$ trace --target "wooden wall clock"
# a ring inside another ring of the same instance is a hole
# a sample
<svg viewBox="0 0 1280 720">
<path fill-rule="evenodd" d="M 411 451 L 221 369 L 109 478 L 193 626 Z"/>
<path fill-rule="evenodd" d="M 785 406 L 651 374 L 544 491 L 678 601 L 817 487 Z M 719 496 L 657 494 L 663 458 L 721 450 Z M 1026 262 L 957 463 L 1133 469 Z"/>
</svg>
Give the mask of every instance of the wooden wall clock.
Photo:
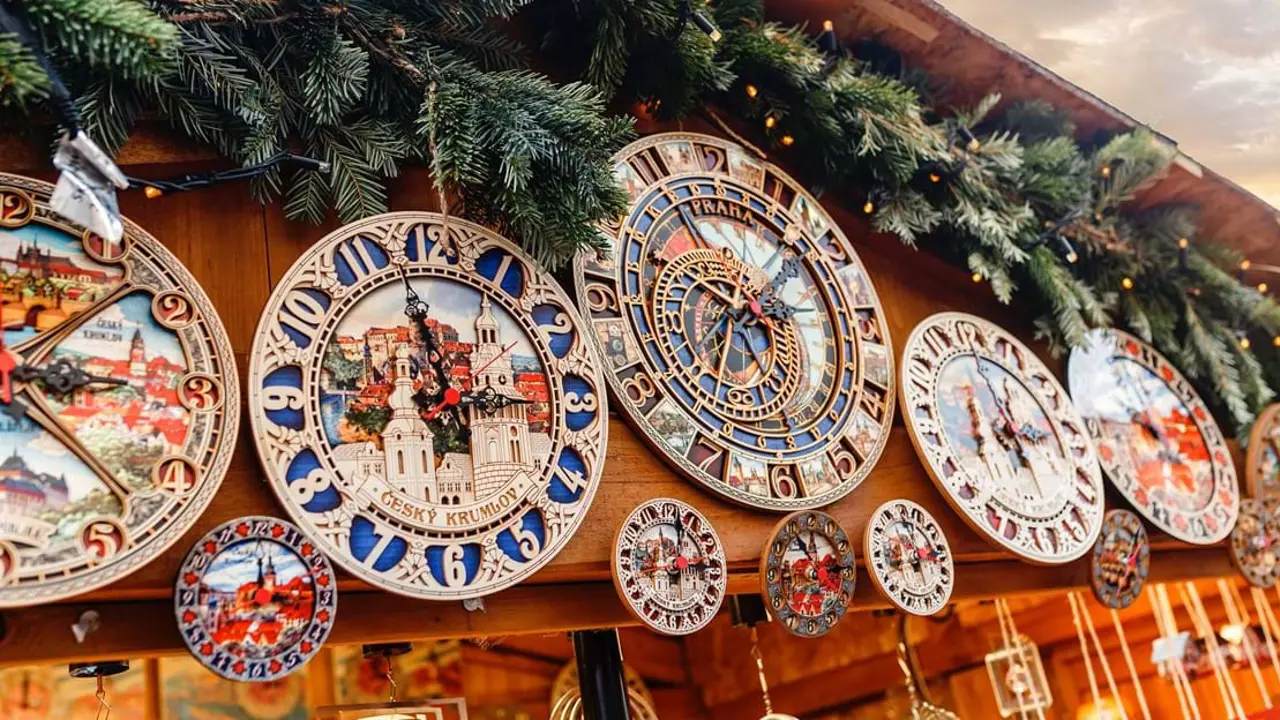
<svg viewBox="0 0 1280 720">
<path fill-rule="evenodd" d="M 1249 496 L 1264 502 L 1280 501 L 1280 402 L 1269 406 L 1260 414 L 1254 423 L 1250 434 L 1246 460 L 1246 483 Z"/>
<path fill-rule="evenodd" d="M 1124 609 L 1134 602 L 1141 593 L 1150 570 L 1150 547 L 1147 533 L 1141 519 L 1133 513 L 1126 510 L 1109 510 L 1104 517 L 1102 528 L 1090 558 L 1090 571 L 1091 587 L 1096 598 L 1103 606 L 1113 609 Z"/>
<path fill-rule="evenodd" d="M 193 657 L 218 675 L 235 681 L 266 682 L 281 678 L 307 663 L 320 649 L 331 631 L 337 609 L 337 584 L 329 560 L 296 526 L 274 517 L 252 516 L 231 520 L 215 528 L 193 546 L 183 562 L 176 585 L 175 608 L 179 629 Z"/>
<path fill-rule="evenodd" d="M 1072 561 L 1087 552 L 1098 535 L 1104 510 L 1102 482 L 1093 449 L 1082 421 L 1059 382 L 1042 362 L 1012 334 L 977 316 L 951 312 L 932 315 L 916 326 L 903 351 L 901 387 L 903 413 L 910 436 L 932 479 L 962 518 L 987 539 L 1033 563 L 1056 564 Z"/>
<path fill-rule="evenodd" d="M 817 511 L 798 511 L 783 518 L 771 532 L 760 561 L 761 590 L 771 612 L 785 630 L 800 637 L 820 637 L 835 627 L 846 614 L 854 592 L 855 580 L 854 548 L 843 528 L 831 515 Z"/>
<path fill-rule="evenodd" d="M 333 232 L 300 258 L 274 291 L 256 334 L 249 373 L 251 419 L 259 453 L 272 487 L 291 517 L 344 569 L 378 587 L 414 597 L 443 600 L 479 597 L 513 585 L 543 566 L 566 544 L 592 502 L 605 456 L 606 409 L 598 360 L 583 339 L 585 330 L 562 289 L 513 244 L 478 225 L 429 213 L 405 212 L 373 217 Z"/>
<path fill-rule="evenodd" d="M 624 414 L 661 456 L 687 477 L 730 500 L 759 509 L 782 511 L 822 507 L 846 495 L 866 476 L 884 448 L 893 414 L 893 357 L 882 309 L 860 260 L 835 223 L 798 183 L 737 145 L 706 135 L 674 133 L 651 136 L 626 147 L 616 159 L 615 174 L 630 196 L 631 208 L 619 222 L 601 227 L 613 249 L 612 258 L 579 257 L 574 269 L 578 296 L 608 370 L 607 379 Z"/>
<path fill-rule="evenodd" d="M 1091 435 L 1106 475 L 1137 511 L 1162 530 L 1183 541 L 1198 544 L 1212 544 L 1226 538 L 1235 522 L 1240 501 L 1235 470 L 1222 434 L 1205 405 L 1185 378 L 1157 351 L 1135 337 L 1118 330 L 1092 330 L 1085 346 L 1072 350 L 1067 370 L 1071 393 Z"/>
<path fill-rule="evenodd" d="M 1253 586 L 1267 588 L 1274 586 L 1280 578 L 1280 526 L 1280 520 L 1261 501 L 1251 498 L 1240 500 L 1238 520 L 1229 537 L 1229 548 L 1233 562 L 1243 577 Z"/>
<path fill-rule="evenodd" d="M 616 589 L 629 611 L 650 629 L 665 635 L 686 635 L 705 627 L 716 615 L 725 597 L 727 582 L 726 559 L 721 541 L 709 521 L 693 507 L 675 499 L 659 498 L 641 503 L 619 527 L 613 546 L 612 569 Z"/>
<path fill-rule="evenodd" d="M 933 615 L 947 606 L 954 588 L 954 565 L 947 539 L 934 517 L 921 506 L 909 500 L 899 499 L 884 503 L 872 513 L 864 535 L 864 556 L 872 582 L 892 604 L 902 610 L 917 615 Z"/>
<path fill-rule="evenodd" d="M 191 274 L 157 240 L 129 221 L 121 242 L 108 243 L 49 210 L 50 184 L 0 173 L 0 456 L 0 607 L 46 603 L 101 587 L 143 566 L 165 550 L 191 527 L 215 495 L 230 460 L 238 426 L 239 398 L 237 375 L 228 337 L 208 299 Z"/>
</svg>

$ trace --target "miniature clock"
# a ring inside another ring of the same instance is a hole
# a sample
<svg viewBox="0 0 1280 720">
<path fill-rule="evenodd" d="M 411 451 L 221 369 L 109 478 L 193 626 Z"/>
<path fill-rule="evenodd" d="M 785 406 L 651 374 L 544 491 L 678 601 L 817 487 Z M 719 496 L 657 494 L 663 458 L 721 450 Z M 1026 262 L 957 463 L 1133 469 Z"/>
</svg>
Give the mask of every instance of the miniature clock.
<svg viewBox="0 0 1280 720">
<path fill-rule="evenodd" d="M 193 546 L 183 563 L 176 586 L 175 605 L 180 633 L 195 658 L 218 675 L 236 681 L 266 682 L 278 679 L 303 666 L 317 653 L 329 635 L 336 614 L 337 590 L 332 567 L 322 552 L 294 525 L 274 517 L 253 516 L 232 520 L 218 526 Z"/>
<path fill-rule="evenodd" d="M 1092 330 L 1086 345 L 1072 351 L 1067 372 L 1071 393 L 1086 423 L 1106 474 L 1134 508 L 1157 527 L 1182 541 L 1199 544 L 1213 544 L 1225 538 L 1235 523 L 1239 502 L 1236 473 L 1221 431 L 1194 389 L 1164 357 L 1139 339 L 1118 330 Z"/>
<path fill-rule="evenodd" d="M 685 635 L 705 627 L 717 613 L 725 597 L 727 581 L 725 555 L 720 539 L 708 520 L 694 508 L 678 500 L 659 498 L 642 503 L 626 519 L 618 530 L 613 546 L 612 569 L 616 589 L 629 611 L 651 630 L 668 635 Z"/>
<path fill-rule="evenodd" d="M 855 583 L 854 549 L 845 531 L 832 516 L 817 511 L 798 511 L 782 519 L 771 533 L 760 562 L 762 593 L 773 615 L 785 630 L 802 637 L 819 637 L 830 631 L 845 615 L 851 602 Z"/>
<path fill-rule="evenodd" d="M 903 352 L 901 387 L 903 413 L 909 434 L 932 479 L 962 518 L 987 539 L 1033 563 L 1058 564 L 1074 560 L 1088 551 L 1099 533 L 1104 507 L 1103 489 L 1096 458 L 1082 421 L 1060 384 L 1040 360 L 1010 333 L 983 319 L 963 313 L 940 313 L 924 319 L 914 330 Z"/>
<path fill-rule="evenodd" d="M 1240 501 L 1238 519 L 1229 536 L 1229 544 L 1232 560 L 1243 577 L 1253 586 L 1267 588 L 1274 586 L 1280 578 L 1280 558 L 1276 557 L 1280 549 L 1280 520 L 1259 500 L 1247 498 Z"/>
<path fill-rule="evenodd" d="M 49 207 L 50 184 L 0 173 L 0 449 L 0 607 L 48 603 L 103 586 L 143 566 L 164 551 L 194 524 L 216 493 L 230 460 L 238 427 L 239 395 L 233 354 L 222 324 L 194 278 L 157 240 L 129 221 L 120 242 L 108 242 L 55 214 Z"/>
<path fill-rule="evenodd" d="M 409 596 L 439 600 L 475 598 L 512 586 L 546 564 L 566 543 L 591 505 L 605 456 L 606 411 L 598 362 L 583 339 L 584 329 L 564 292 L 517 247 L 478 225 L 430 213 L 410 212 L 376 216 L 333 232 L 301 257 L 276 287 L 256 334 L 249 373 L 251 417 L 259 454 L 273 489 L 289 514 L 340 567 L 375 586 Z"/>
<path fill-rule="evenodd" d="M 661 456 L 687 477 L 726 498 L 754 508 L 781 511 L 822 507 L 846 495 L 866 476 L 884 448 L 893 414 L 893 358 L 883 312 L 859 258 L 834 222 L 798 183 L 737 145 L 704 135 L 676 133 L 651 136 L 626 147 L 616 160 L 615 174 L 631 198 L 631 209 L 620 221 L 601 228 L 613 248 L 610 259 L 579 257 L 575 270 L 578 295 L 608 370 L 607 379 L 624 414 Z"/>
<path fill-rule="evenodd" d="M 1269 405 L 1255 420 L 1249 437 L 1246 461 L 1246 483 L 1250 496 L 1264 502 L 1280 500 L 1280 403 Z"/>
<path fill-rule="evenodd" d="M 933 615 L 947 606 L 954 587 L 954 565 L 947 540 L 941 528 L 931 514 L 921 506 L 909 500 L 899 499 L 884 503 L 871 514 L 864 536 L 864 553 L 869 575 L 880 592 L 898 608 L 916 615 Z"/>
<path fill-rule="evenodd" d="M 1140 519 L 1134 514 L 1126 510 L 1111 510 L 1105 514 L 1100 535 L 1094 545 L 1090 561 L 1091 586 L 1097 600 L 1106 607 L 1113 609 L 1124 609 L 1134 602 L 1140 594 L 1149 573 L 1150 559 L 1150 549 L 1147 533 Z"/>
</svg>

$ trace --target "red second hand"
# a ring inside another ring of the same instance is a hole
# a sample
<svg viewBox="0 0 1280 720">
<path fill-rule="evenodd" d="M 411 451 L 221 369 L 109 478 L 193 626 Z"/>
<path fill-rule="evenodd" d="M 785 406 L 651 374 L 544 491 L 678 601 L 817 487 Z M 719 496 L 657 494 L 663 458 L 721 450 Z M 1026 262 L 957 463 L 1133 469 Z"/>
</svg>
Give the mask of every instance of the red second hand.
<svg viewBox="0 0 1280 720">
<path fill-rule="evenodd" d="M 445 389 L 443 401 L 437 405 L 425 416 L 425 420 L 432 420 L 447 407 L 457 405 L 461 399 L 461 392 L 454 388 L 450 387 Z M 478 369 L 472 372 L 463 382 L 463 390 L 468 390 L 474 378 L 487 369 L 516 345 L 518 341 L 513 341 L 500 352 Z"/>
</svg>

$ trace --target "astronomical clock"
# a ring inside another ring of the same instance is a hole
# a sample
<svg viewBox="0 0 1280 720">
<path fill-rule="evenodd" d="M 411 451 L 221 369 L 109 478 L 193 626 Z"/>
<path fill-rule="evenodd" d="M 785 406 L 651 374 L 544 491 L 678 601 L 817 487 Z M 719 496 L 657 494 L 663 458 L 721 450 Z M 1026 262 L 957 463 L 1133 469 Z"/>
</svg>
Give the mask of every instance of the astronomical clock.
<svg viewBox="0 0 1280 720">
<path fill-rule="evenodd" d="M 603 229 L 612 252 L 601 257 L 580 256 L 574 269 L 579 301 L 608 372 L 606 377 L 625 416 L 671 465 L 706 488 L 742 505 L 776 511 L 817 508 L 845 496 L 866 476 L 884 448 L 893 412 L 893 360 L 882 310 L 864 269 L 848 240 L 810 194 L 780 170 L 734 144 L 704 135 L 677 133 L 651 136 L 626 147 L 616 160 L 615 174 L 632 201 L 628 213 Z"/>
<path fill-rule="evenodd" d="M 898 608 L 916 615 L 932 615 L 946 608 L 954 588 L 955 570 L 948 542 L 941 528 L 931 514 L 918 504 L 908 500 L 890 500 L 873 511 L 864 536 L 864 554 L 869 574 L 877 588 Z"/>
<path fill-rule="evenodd" d="M 1150 549 L 1148 536 L 1140 518 L 1130 511 L 1118 509 L 1106 512 L 1101 531 L 1090 558 L 1090 570 L 1091 586 L 1097 600 L 1106 607 L 1113 609 L 1123 609 L 1133 603 L 1141 593 L 1149 573 L 1150 565 Z"/>
<path fill-rule="evenodd" d="M 1246 459 L 1246 483 L 1250 496 L 1266 503 L 1274 503 L 1280 500 L 1280 403 L 1276 403 L 1265 409 L 1258 417 L 1251 430 Z"/>
<path fill-rule="evenodd" d="M 1137 338 L 1117 330 L 1092 330 L 1086 345 L 1071 351 L 1068 367 L 1068 378 L 1072 397 L 1088 428 L 1107 476 L 1137 511 L 1162 530 L 1187 543 L 1212 544 L 1226 538 L 1235 523 L 1240 501 L 1235 470 L 1221 431 L 1201 399 L 1182 375 L 1158 352 Z"/>
<path fill-rule="evenodd" d="M 120 242 L 108 242 L 52 213 L 48 201 L 52 185 L 0 173 L 0 456 L 0 607 L 45 603 L 92 590 L 134 571 L 159 555 L 191 527 L 213 498 L 229 463 L 238 426 L 239 393 L 232 351 L 222 324 L 194 278 L 157 240 L 129 221 Z"/>
<path fill-rule="evenodd" d="M 783 518 L 770 535 L 761 558 L 760 569 L 762 592 L 771 612 L 788 632 L 803 637 L 818 637 L 826 634 L 843 619 L 851 602 L 855 584 L 854 548 L 848 536 L 835 518 L 820 511 L 798 511 Z"/>
<path fill-rule="evenodd" d="M 286 511 L 339 566 L 375 586 L 405 595 L 439 600 L 474 598 L 501 590 L 531 575 L 563 548 L 591 505 L 605 456 L 606 411 L 599 364 L 584 339 L 586 331 L 562 289 L 513 244 L 478 225 L 429 213 L 407 212 L 376 216 L 333 232 L 300 258 L 275 289 L 255 337 L 249 373 L 251 419 L 262 464 Z"/>
<path fill-rule="evenodd" d="M 1035 355 L 1011 334 L 983 319 L 963 313 L 941 313 L 926 318 L 914 330 L 903 352 L 901 387 L 903 414 L 910 436 L 932 479 L 962 518 L 987 539 L 1033 563 L 1056 564 L 1072 561 L 1091 549 L 1099 531 L 1104 509 L 1103 489 L 1097 461 L 1083 422 L 1055 377 Z"/>
</svg>

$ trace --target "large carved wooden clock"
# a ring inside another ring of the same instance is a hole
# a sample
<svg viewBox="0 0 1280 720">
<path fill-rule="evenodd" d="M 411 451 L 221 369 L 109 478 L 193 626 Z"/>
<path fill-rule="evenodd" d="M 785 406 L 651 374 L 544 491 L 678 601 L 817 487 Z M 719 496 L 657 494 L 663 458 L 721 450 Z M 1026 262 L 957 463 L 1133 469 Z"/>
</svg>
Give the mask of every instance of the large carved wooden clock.
<svg viewBox="0 0 1280 720">
<path fill-rule="evenodd" d="M 519 582 L 545 564 L 565 545 L 590 506 L 605 457 L 606 413 L 599 362 L 584 341 L 585 330 L 564 291 L 513 244 L 478 225 L 429 213 L 404 211 L 375 217 L 336 230 L 299 259 L 276 288 L 257 331 L 250 364 L 250 413 L 261 461 L 284 508 L 339 566 L 378 587 L 410 596 L 442 600 L 480 597 Z"/>
<path fill-rule="evenodd" d="M 931 477 L 955 510 L 978 532 L 1026 560 L 1044 564 L 1066 563 L 1090 550 L 1100 530 L 1104 509 L 1102 481 L 1095 454 L 1083 421 L 1055 377 L 1037 357 L 1010 333 L 977 316 L 951 312 L 932 315 L 916 326 L 903 351 L 901 388 L 903 413 L 910 436 Z"/>
<path fill-rule="evenodd" d="M 1213 544 L 1227 537 L 1235 523 L 1240 501 L 1235 470 L 1222 434 L 1205 405 L 1185 378 L 1159 353 L 1141 340 L 1119 330 L 1096 330 L 1090 333 L 1087 344 L 1072 351 L 1069 361 L 1068 378 L 1072 396 L 1085 419 L 1106 475 L 1131 504 L 1154 525 L 1182 541 L 1199 544 Z"/>
<path fill-rule="evenodd" d="M 1246 483 L 1250 496 L 1265 503 L 1274 503 L 1280 500 L 1280 402 L 1269 406 L 1259 415 L 1251 429 L 1246 459 Z"/>
<path fill-rule="evenodd" d="M 226 472 L 237 431 L 239 396 L 233 357 L 227 336 L 209 300 L 189 272 L 158 241 L 129 221 L 122 240 L 113 244 L 68 222 L 49 209 L 50 184 L 0 173 L 0 412 L 0 607 L 48 602 L 97 588 L 135 570 L 156 557 L 188 530 L 208 505 Z"/>
<path fill-rule="evenodd" d="M 579 257 L 575 274 L 579 299 L 608 369 L 607 379 L 625 415 L 655 449 L 683 474 L 724 497 L 747 506 L 778 511 L 817 508 L 846 495 L 866 476 L 884 448 L 892 416 L 894 372 L 888 333 L 877 297 L 852 246 L 811 195 L 782 171 L 733 144 L 710 136 L 677 133 L 652 136 L 629 146 L 618 156 L 614 171 L 633 203 L 626 216 L 602 229 L 613 249 L 611 258 Z"/>
</svg>

